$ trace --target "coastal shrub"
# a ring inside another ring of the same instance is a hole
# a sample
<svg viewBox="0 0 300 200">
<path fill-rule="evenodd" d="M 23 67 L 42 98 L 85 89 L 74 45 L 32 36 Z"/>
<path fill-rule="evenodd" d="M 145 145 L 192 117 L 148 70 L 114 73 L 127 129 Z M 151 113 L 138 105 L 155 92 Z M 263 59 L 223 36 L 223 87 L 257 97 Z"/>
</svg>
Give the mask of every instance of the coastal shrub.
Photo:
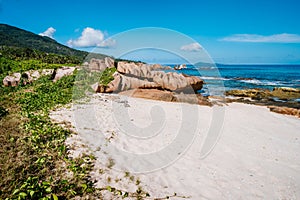
<svg viewBox="0 0 300 200">
<path fill-rule="evenodd" d="M 88 154 L 76 159 L 70 159 L 67 154 L 67 148 L 64 143 L 66 137 L 72 133 L 51 122 L 47 113 L 57 105 L 71 103 L 72 95 L 72 89 L 75 79 L 75 75 L 64 77 L 55 83 L 50 80 L 48 76 L 43 77 L 32 84 L 23 87 L 19 86 L 9 90 L 10 87 L 4 87 L 0 88 L 1 98 L 1 104 L 6 107 L 10 107 L 10 113 L 5 113 L 3 106 L 0 112 L 8 114 L 0 122 L 0 142 L 1 146 L 0 155 L 0 199 L 69 199 L 78 196 L 83 196 L 92 192 L 94 196 L 98 195 L 88 177 L 88 172 L 91 170 L 93 157 Z M 71 173 L 72 176 L 66 175 Z"/>
<path fill-rule="evenodd" d="M 106 86 L 113 80 L 114 80 L 113 74 L 117 71 L 116 68 L 112 67 L 114 68 L 107 68 L 101 73 L 99 81 L 99 84 Z"/>
</svg>

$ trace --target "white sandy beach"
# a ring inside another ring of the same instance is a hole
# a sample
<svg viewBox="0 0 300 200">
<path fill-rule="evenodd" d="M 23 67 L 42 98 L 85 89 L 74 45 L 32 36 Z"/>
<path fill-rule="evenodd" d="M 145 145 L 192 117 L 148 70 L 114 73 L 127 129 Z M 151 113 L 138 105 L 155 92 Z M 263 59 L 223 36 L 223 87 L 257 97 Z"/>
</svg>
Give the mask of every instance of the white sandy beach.
<svg viewBox="0 0 300 200">
<path fill-rule="evenodd" d="M 138 178 L 143 189 L 151 194 L 150 199 L 176 194 L 172 199 L 180 199 L 184 196 L 193 199 L 300 199 L 300 119 L 292 116 L 288 116 L 270 112 L 266 107 L 234 103 L 224 106 L 209 107 L 182 103 L 173 103 L 132 98 L 122 96 L 105 94 L 96 94 L 89 103 L 74 105 L 69 108 L 61 108 L 51 113 L 51 118 L 58 122 L 71 122 L 78 134 L 73 136 L 66 141 L 72 147 L 70 153 L 74 156 L 85 151 L 93 153 L 97 159 L 95 169 L 91 175 L 93 179 L 98 181 L 96 187 L 104 187 L 108 185 L 121 189 L 133 192 L 138 188 L 136 181 Z M 135 178 L 130 180 L 125 171 L 130 172 Z M 107 193 L 106 198 L 114 198 Z"/>
</svg>

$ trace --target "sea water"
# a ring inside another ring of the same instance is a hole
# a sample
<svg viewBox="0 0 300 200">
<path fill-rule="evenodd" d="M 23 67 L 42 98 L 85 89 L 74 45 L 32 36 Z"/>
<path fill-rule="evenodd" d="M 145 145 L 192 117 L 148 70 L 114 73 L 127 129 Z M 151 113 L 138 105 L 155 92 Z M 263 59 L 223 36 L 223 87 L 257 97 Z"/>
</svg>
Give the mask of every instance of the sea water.
<svg viewBox="0 0 300 200">
<path fill-rule="evenodd" d="M 218 64 L 214 65 L 210 64 L 211 65 L 197 65 L 199 66 L 187 65 L 187 69 L 178 70 L 179 73 L 183 73 L 188 75 L 197 76 L 204 80 L 206 84 L 204 85 L 202 90 L 198 91 L 204 95 L 223 95 L 224 91 L 235 89 L 243 89 L 258 88 L 269 89 L 271 90 L 275 87 L 285 87 L 300 88 L 300 65 L 224 65 Z M 175 67 L 172 64 L 171 67 Z"/>
</svg>

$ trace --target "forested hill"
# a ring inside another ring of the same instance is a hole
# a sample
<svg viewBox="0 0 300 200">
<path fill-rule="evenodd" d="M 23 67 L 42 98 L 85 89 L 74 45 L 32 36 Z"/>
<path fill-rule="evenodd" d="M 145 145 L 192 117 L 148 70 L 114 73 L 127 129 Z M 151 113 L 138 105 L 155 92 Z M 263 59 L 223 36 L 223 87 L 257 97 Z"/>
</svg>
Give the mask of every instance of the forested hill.
<svg viewBox="0 0 300 200">
<path fill-rule="evenodd" d="M 25 30 L 5 24 L 0 24 L 0 45 L 6 52 L 7 53 L 12 54 L 12 51 L 18 51 L 17 53 L 23 50 L 40 52 L 54 54 L 67 56 L 75 58 L 81 62 L 89 55 L 89 52 L 82 51 L 71 48 L 61 44 L 50 38 L 45 36 L 41 36 Z M 107 56 L 102 54 L 93 54 L 93 57 L 100 58 Z M 8 52 L 7 47 L 9 47 L 9 51 Z M 26 54 L 25 52 L 21 54 Z"/>
</svg>

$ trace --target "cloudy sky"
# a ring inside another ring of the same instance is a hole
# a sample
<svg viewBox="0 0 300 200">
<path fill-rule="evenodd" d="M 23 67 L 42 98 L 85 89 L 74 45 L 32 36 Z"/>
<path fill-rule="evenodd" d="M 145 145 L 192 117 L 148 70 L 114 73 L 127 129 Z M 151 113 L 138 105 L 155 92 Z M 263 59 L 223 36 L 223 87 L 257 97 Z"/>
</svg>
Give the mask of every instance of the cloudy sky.
<svg viewBox="0 0 300 200">
<path fill-rule="evenodd" d="M 122 37 L 130 40 L 122 42 L 119 35 L 131 29 L 146 27 L 156 27 L 174 30 L 179 34 L 178 39 L 174 36 L 171 40 L 163 35 L 169 31 L 162 31 L 161 36 L 151 37 L 151 31 L 142 36 L 147 39 L 151 38 L 154 43 L 160 40 L 166 40 L 170 42 L 161 48 L 185 56 L 197 57 L 202 50 L 206 50 L 215 62 L 222 63 L 296 63 L 300 64 L 300 1 L 296 0 L 192 0 L 179 1 L 173 0 L 158 0 L 144 1 L 136 0 L 118 1 L 86 0 L 60 1 L 56 0 L 48 1 L 26 0 L 0 0 L 0 22 L 19 27 L 41 35 L 53 38 L 59 42 L 74 48 L 91 51 L 92 50 L 117 56 L 119 45 L 125 43 L 127 51 L 138 47 L 136 39 L 140 33 L 131 37 Z M 172 54 L 161 51 L 156 52 L 143 50 L 135 54 L 131 53 L 126 54 L 127 58 L 139 56 L 147 62 L 178 62 Z M 188 36 L 190 39 L 183 38 Z"/>
</svg>

